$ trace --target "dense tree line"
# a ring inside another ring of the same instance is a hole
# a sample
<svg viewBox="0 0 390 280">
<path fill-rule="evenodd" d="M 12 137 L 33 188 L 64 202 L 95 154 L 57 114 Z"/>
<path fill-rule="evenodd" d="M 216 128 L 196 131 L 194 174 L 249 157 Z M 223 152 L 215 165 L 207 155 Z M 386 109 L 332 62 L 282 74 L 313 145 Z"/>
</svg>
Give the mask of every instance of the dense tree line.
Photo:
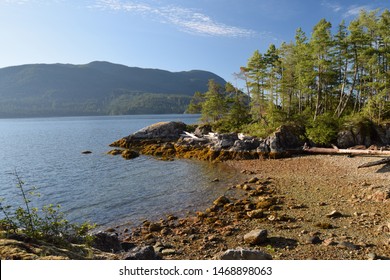
<svg viewBox="0 0 390 280">
<path fill-rule="evenodd" d="M 232 101 L 229 90 L 222 91 L 211 84 L 207 93 L 202 95 L 198 93 L 194 98 L 192 104 L 199 102 L 204 120 L 218 121 L 224 123 L 243 116 L 242 110 L 233 117 L 233 107 L 239 105 L 246 108 L 249 117 L 244 115 L 245 122 L 238 122 L 237 126 L 230 124 L 221 126 L 250 132 L 261 135 L 286 122 L 300 122 L 307 126 L 308 136 L 320 133 L 334 132 L 324 139 L 316 139 L 323 143 L 329 142 L 340 125 L 353 119 L 366 119 L 377 124 L 390 117 L 390 108 L 389 104 L 390 92 L 390 11 L 382 11 L 363 11 L 347 25 L 344 21 L 334 28 L 331 23 L 322 18 L 314 27 L 309 38 L 300 27 L 296 32 L 294 41 L 281 44 L 278 48 L 272 44 L 264 54 L 256 50 L 246 64 L 235 76 L 243 80 L 245 85 L 242 91 L 235 90 L 237 99 Z M 244 102 L 242 95 L 248 96 L 250 101 Z M 217 97 L 226 101 L 223 107 L 221 101 Z"/>
</svg>

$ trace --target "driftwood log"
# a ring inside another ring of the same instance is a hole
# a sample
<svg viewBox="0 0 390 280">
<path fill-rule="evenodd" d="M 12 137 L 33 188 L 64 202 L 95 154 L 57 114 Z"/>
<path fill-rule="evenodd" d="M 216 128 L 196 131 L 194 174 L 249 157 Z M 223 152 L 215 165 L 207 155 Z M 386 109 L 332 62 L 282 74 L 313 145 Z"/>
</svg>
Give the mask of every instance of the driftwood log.
<svg viewBox="0 0 390 280">
<path fill-rule="evenodd" d="M 305 145 L 303 148 L 303 151 L 308 153 L 325 154 L 334 154 L 357 155 L 365 155 L 386 156 L 390 156 L 390 152 L 389 150 L 380 150 L 358 149 L 340 149 L 335 146 L 331 148 L 327 148 L 309 147 Z M 370 167 L 383 164 L 387 164 L 390 163 L 390 157 L 389 158 L 385 158 L 377 161 L 366 163 L 359 166 L 357 167 L 359 168 L 363 168 Z"/>
<path fill-rule="evenodd" d="M 390 158 L 385 158 L 383 159 L 382 159 L 378 161 L 371 162 L 363 164 L 359 166 L 358 167 L 358 168 L 362 168 L 374 166 L 384 164 L 390 163 Z"/>
<path fill-rule="evenodd" d="M 334 148 L 327 148 L 311 147 L 303 146 L 303 151 L 308 153 L 327 154 L 336 154 L 357 155 L 379 155 L 377 156 L 389 155 L 390 157 L 390 151 L 388 150 L 379 150 L 359 149 L 340 149 L 335 146 L 332 147 Z"/>
</svg>

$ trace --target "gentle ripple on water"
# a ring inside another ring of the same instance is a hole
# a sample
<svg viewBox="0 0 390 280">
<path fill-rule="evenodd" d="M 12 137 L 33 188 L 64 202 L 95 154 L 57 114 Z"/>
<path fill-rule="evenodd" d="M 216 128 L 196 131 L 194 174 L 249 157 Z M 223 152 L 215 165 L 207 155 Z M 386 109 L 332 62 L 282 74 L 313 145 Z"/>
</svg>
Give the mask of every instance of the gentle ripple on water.
<svg viewBox="0 0 390 280">
<path fill-rule="evenodd" d="M 105 154 L 109 149 L 108 144 L 141 128 L 159 121 L 181 120 L 187 123 L 195 123 L 198 116 L 175 115 L 149 116 L 87 117 L 28 119 L 0 119 L 0 196 L 15 204 L 19 199 L 15 185 L 15 178 L 11 174 L 16 170 L 26 183 L 26 187 L 35 185 L 42 195 L 36 206 L 40 206 L 52 203 L 61 205 L 69 220 L 79 222 L 87 220 L 103 225 L 130 221 L 136 223 L 145 218 L 157 218 L 166 213 L 182 214 L 206 206 L 217 196 L 226 192 L 226 183 L 236 177 L 226 166 L 188 160 L 176 160 L 172 162 L 163 162 L 150 157 L 144 156 L 128 161 Z M 84 150 L 91 150 L 93 154 L 85 155 L 80 153 Z M 221 181 L 217 183 L 210 183 L 217 176 Z"/>
</svg>

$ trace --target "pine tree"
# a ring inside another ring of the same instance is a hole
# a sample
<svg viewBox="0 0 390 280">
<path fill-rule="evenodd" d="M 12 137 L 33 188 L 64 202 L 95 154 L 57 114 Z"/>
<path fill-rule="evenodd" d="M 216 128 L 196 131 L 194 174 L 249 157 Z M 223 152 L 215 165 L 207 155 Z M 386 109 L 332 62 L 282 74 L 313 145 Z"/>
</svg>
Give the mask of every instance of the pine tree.
<svg viewBox="0 0 390 280">
<path fill-rule="evenodd" d="M 316 100 L 314 116 L 314 121 L 317 116 L 327 111 L 328 103 L 328 92 L 327 83 L 332 75 L 331 71 L 331 66 L 332 56 L 331 58 L 333 44 L 331 32 L 331 23 L 322 18 L 318 24 L 314 26 L 312 36 L 310 41 L 310 45 L 314 62 L 316 77 L 317 88 L 316 89 Z"/>
<path fill-rule="evenodd" d="M 227 105 L 225 97 L 223 93 L 222 87 L 213 80 L 209 80 L 208 87 L 208 91 L 204 95 L 204 101 L 202 107 L 201 114 L 202 112 L 202 117 L 201 117 L 204 122 L 216 122 L 221 119 L 222 119 L 227 110 Z"/>
</svg>

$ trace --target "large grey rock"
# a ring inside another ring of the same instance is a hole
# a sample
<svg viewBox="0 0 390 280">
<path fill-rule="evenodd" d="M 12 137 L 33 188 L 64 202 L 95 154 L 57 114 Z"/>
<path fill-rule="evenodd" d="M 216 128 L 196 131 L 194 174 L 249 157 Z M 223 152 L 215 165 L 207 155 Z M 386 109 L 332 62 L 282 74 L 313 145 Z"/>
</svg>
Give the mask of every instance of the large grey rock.
<svg viewBox="0 0 390 280">
<path fill-rule="evenodd" d="M 221 134 L 217 135 L 217 140 L 215 144 L 214 145 L 214 150 L 229 149 L 231 148 L 238 139 L 238 135 L 235 133 L 231 133 L 227 134 Z"/>
<path fill-rule="evenodd" d="M 272 150 L 271 149 L 269 145 L 266 140 L 262 140 L 259 145 L 257 149 L 257 152 L 262 153 L 268 153 Z"/>
<path fill-rule="evenodd" d="M 127 140 L 132 141 L 136 140 L 140 141 L 145 140 L 155 140 L 170 141 L 174 141 L 180 138 L 186 128 L 186 124 L 182 122 L 176 122 L 172 121 L 170 122 L 159 122 L 144 128 L 127 137 Z"/>
<path fill-rule="evenodd" d="M 262 251 L 256 250 L 252 250 L 246 249 L 239 248 L 235 249 L 230 249 L 222 253 L 217 256 L 217 259 L 222 260 L 272 260 L 272 256 Z"/>
<path fill-rule="evenodd" d="M 259 147 L 260 143 L 259 139 L 253 138 L 252 139 L 236 140 L 233 145 L 231 149 L 231 151 L 239 152 L 246 151 L 250 151 L 255 150 Z"/>
<path fill-rule="evenodd" d="M 263 243 L 265 243 L 267 240 L 268 231 L 264 229 L 256 229 L 244 235 L 244 242 L 251 245 L 257 245 Z"/>
<path fill-rule="evenodd" d="M 337 138 L 337 146 L 340 148 L 348 148 L 356 145 L 356 141 L 352 131 L 349 130 L 339 131 Z"/>
<path fill-rule="evenodd" d="M 211 131 L 212 133 L 212 127 L 210 125 L 204 124 L 206 125 L 200 125 L 196 128 L 194 133 L 197 137 L 201 137 L 210 133 Z"/>
<path fill-rule="evenodd" d="M 303 137 L 305 133 L 303 128 L 296 126 L 291 126 L 283 125 L 277 129 L 274 133 L 265 140 L 265 142 L 269 147 L 270 151 L 277 153 L 283 152 L 287 149 L 291 149 L 300 147 L 304 145 L 304 141 Z"/>
<path fill-rule="evenodd" d="M 126 260 L 159 260 L 162 258 L 156 254 L 153 247 L 151 246 L 146 246 L 144 247 L 137 247 L 131 250 L 125 255 L 123 259 Z"/>
<path fill-rule="evenodd" d="M 95 234 L 94 235 L 93 243 L 92 245 L 93 247 L 105 252 L 110 252 L 110 253 L 114 252 L 114 253 L 118 252 L 122 250 L 121 243 L 118 238 L 118 237 L 115 233 L 99 232 Z"/>
</svg>

